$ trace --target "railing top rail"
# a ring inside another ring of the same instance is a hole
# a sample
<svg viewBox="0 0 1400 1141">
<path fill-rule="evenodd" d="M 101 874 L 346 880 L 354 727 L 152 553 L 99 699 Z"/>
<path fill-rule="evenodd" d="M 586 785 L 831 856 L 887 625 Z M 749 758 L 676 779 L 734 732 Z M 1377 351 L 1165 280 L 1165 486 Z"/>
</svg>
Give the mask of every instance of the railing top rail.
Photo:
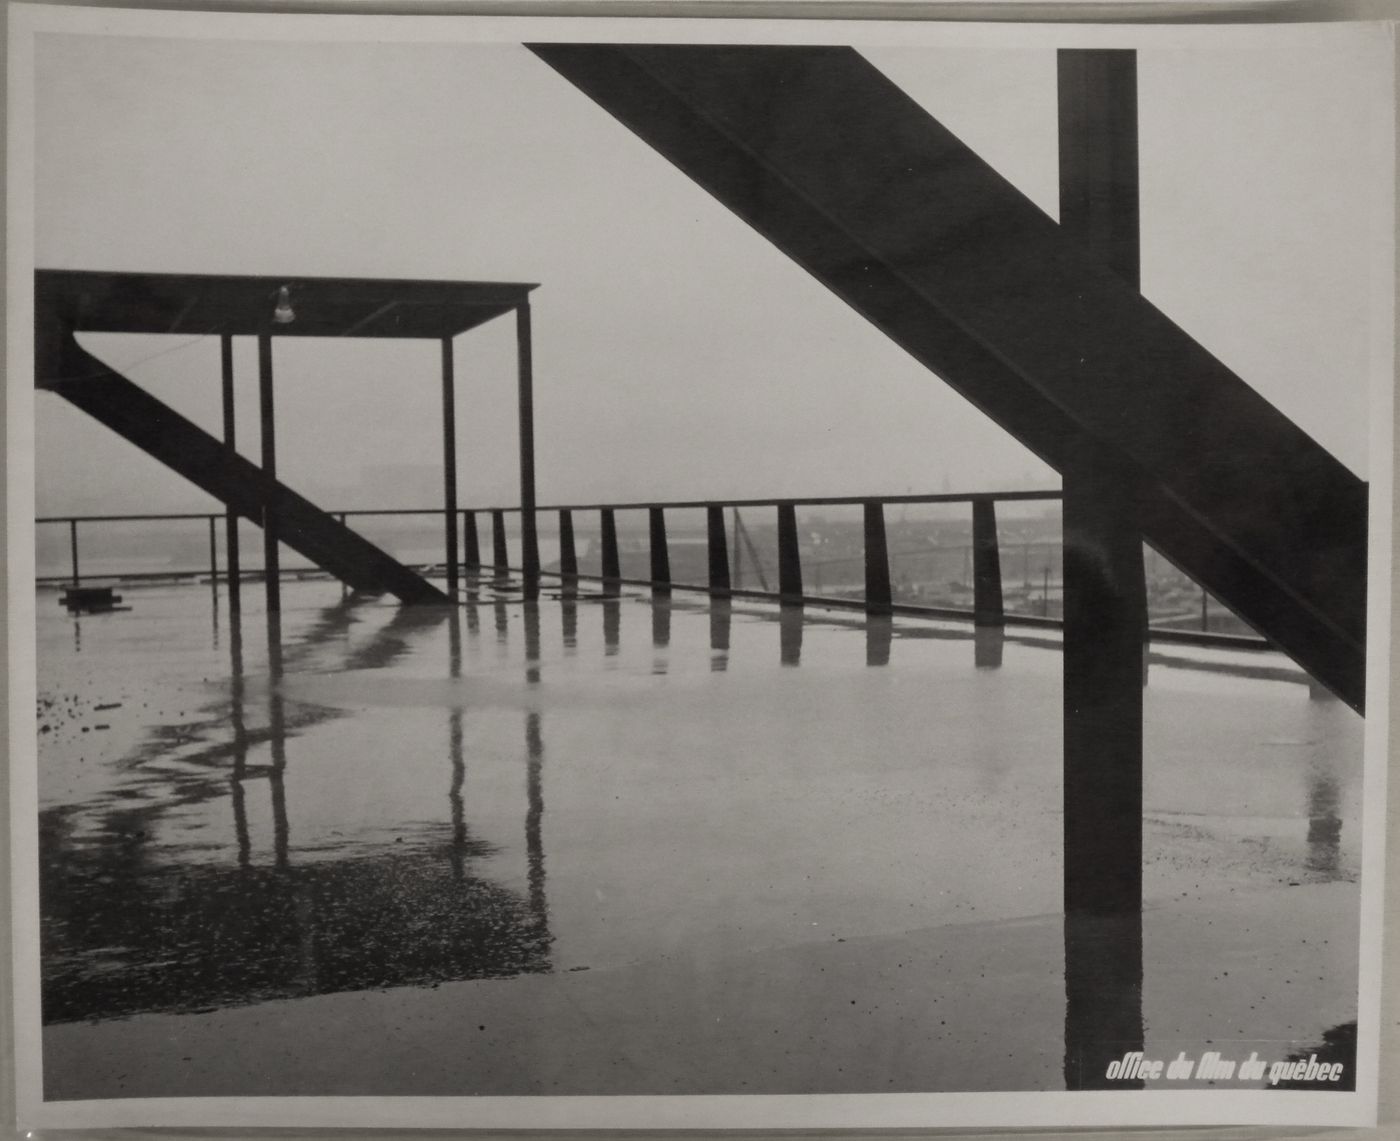
<svg viewBox="0 0 1400 1141">
<path fill-rule="evenodd" d="M 930 494 L 839 496 L 748 499 L 720 499 L 673 501 L 647 501 L 623 503 L 562 504 L 537 505 L 536 511 L 595 511 L 605 509 L 620 511 L 660 508 L 682 510 L 696 510 L 715 506 L 729 508 L 836 506 L 859 506 L 869 502 L 900 505 L 906 504 L 969 503 L 976 501 L 1041 501 L 1062 499 L 1060 490 L 1036 491 L 975 492 Z M 468 506 L 461 509 L 485 513 L 495 510 L 518 514 L 520 506 L 472 508 Z"/>
<path fill-rule="evenodd" d="M 621 503 L 555 504 L 537 505 L 536 512 L 578 511 L 635 511 L 652 509 L 697 510 L 712 507 L 732 508 L 858 506 L 871 502 L 889 505 L 968 503 L 979 501 L 1008 502 L 1052 501 L 1063 498 L 1060 490 L 1026 490 L 952 493 L 747 499 L 709 499 L 678 501 L 646 501 Z M 221 519 L 225 512 L 199 512 L 195 513 L 154 513 L 91 515 L 59 515 L 36 517 L 36 524 L 196 520 Z M 444 507 L 399 508 L 327 510 L 328 515 L 351 517 L 442 515 Z M 458 511 L 486 514 L 496 511 L 512 514 L 522 511 L 520 506 L 468 506 L 459 506 Z"/>
<path fill-rule="evenodd" d="M 153 513 L 98 515 L 68 515 L 35 517 L 36 524 L 100 522 L 157 521 L 203 520 L 224 518 L 224 512 L 204 512 L 200 513 Z"/>
</svg>

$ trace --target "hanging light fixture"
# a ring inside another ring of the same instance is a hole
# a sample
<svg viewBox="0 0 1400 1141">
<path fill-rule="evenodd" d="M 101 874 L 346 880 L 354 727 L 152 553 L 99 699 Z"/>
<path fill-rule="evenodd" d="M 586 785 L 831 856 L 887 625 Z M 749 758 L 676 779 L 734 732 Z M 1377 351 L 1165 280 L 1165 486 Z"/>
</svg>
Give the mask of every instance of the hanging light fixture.
<svg viewBox="0 0 1400 1141">
<path fill-rule="evenodd" d="M 289 286 L 283 284 L 278 291 L 277 300 L 273 315 L 274 323 L 283 325 L 292 323 L 296 316 L 291 304 Z"/>
</svg>

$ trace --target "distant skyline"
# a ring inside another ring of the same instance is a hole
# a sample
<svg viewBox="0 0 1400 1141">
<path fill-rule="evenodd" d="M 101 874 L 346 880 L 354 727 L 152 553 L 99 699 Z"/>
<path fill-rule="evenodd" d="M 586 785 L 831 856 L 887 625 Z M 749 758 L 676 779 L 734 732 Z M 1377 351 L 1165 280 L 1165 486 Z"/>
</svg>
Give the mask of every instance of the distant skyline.
<svg viewBox="0 0 1400 1141">
<path fill-rule="evenodd" d="M 44 34 L 37 50 L 37 264 L 59 268 L 534 281 L 538 469 L 540 502 L 938 492 L 1054 485 L 1055 473 L 519 45 L 208 41 Z M 1144 294 L 1360 475 L 1366 475 L 1374 223 L 1365 210 L 1378 168 L 1369 147 L 1374 72 L 1356 60 L 1355 41 L 1343 37 L 1275 50 L 1140 49 Z M 441 461 L 436 344 L 300 340 L 277 342 L 279 470 L 293 488 L 354 486 L 365 468 Z M 1053 49 L 890 47 L 863 54 L 1049 213 L 1056 215 L 1055 57 Z M 208 509 L 212 501 L 75 410 L 41 393 L 37 402 L 39 512 Z M 464 505 L 516 501 L 513 326 L 500 319 L 458 340 L 459 484 Z M 205 428 L 218 432 L 218 345 L 213 339 L 89 336 L 87 346 Z M 254 346 L 238 343 L 241 451 L 258 455 Z"/>
</svg>

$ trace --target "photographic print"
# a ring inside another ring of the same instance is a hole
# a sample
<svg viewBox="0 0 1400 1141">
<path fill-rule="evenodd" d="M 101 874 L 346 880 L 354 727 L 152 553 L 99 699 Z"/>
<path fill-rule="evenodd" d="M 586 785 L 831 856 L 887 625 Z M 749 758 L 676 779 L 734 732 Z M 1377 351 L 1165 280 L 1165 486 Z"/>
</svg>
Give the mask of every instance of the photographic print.
<svg viewBox="0 0 1400 1141">
<path fill-rule="evenodd" d="M 11 10 L 9 443 L 12 821 L 19 1112 L 26 1127 L 210 1124 L 724 1127 L 1276 1123 L 1359 1124 L 1374 1121 L 1390 573 L 1393 157 L 1389 26 L 1143 27 L 162 13 L 16 5 Z"/>
</svg>

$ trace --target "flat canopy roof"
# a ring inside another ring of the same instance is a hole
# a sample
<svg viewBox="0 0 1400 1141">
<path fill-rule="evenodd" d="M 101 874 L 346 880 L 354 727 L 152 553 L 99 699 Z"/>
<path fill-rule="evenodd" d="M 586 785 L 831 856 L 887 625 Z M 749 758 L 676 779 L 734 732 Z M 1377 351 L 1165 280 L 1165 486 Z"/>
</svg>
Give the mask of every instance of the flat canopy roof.
<svg viewBox="0 0 1400 1141">
<path fill-rule="evenodd" d="M 427 338 L 439 339 L 465 332 L 523 304 L 536 284 L 518 283 L 307 277 L 131 273 L 38 269 L 35 284 L 36 315 L 55 312 L 77 331 L 139 333 L 252 335 L 265 332 L 278 336 Z M 294 319 L 283 324 L 272 320 L 282 287 L 286 287 Z"/>
</svg>

